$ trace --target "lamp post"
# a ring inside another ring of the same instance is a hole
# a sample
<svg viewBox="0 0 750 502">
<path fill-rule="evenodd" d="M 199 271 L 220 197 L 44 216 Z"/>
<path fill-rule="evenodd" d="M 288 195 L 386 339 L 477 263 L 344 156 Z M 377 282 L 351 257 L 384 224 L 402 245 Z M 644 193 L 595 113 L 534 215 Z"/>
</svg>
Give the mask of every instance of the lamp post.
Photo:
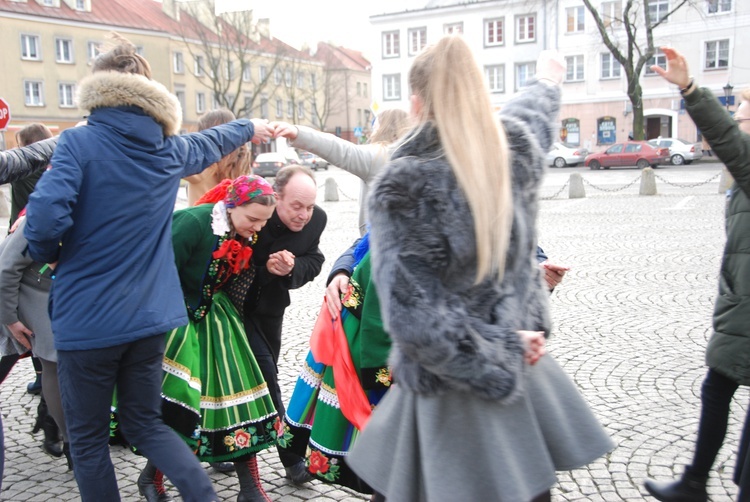
<svg viewBox="0 0 750 502">
<path fill-rule="evenodd" d="M 725 99 L 726 109 L 729 113 L 729 99 L 732 95 L 733 87 L 728 81 L 727 83 L 723 88 L 724 93 L 725 95 Z"/>
</svg>

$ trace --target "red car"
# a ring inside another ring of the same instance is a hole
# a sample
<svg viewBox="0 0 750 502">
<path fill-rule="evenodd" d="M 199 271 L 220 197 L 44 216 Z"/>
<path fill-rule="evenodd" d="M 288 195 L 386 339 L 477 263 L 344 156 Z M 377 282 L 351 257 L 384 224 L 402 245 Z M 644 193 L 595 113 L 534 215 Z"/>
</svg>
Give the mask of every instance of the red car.
<svg viewBox="0 0 750 502">
<path fill-rule="evenodd" d="M 670 154 L 668 148 L 658 148 L 651 145 L 644 141 L 627 141 L 629 142 L 615 144 L 607 148 L 604 152 L 592 153 L 586 157 L 585 164 L 592 170 L 597 169 L 624 166 L 636 166 L 641 169 L 651 166 L 655 168 L 660 164 L 670 164 Z"/>
</svg>

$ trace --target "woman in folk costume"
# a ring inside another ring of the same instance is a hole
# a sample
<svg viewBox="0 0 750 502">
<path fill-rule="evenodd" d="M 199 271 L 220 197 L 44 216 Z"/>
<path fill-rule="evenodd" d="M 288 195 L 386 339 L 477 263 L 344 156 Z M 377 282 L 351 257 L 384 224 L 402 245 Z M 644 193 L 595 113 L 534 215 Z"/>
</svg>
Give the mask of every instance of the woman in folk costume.
<svg viewBox="0 0 750 502">
<path fill-rule="evenodd" d="M 544 356 L 544 339 L 550 329 L 547 294 L 535 261 L 537 197 L 544 169 L 544 156 L 553 139 L 564 66 L 545 51 L 537 63 L 537 79 L 504 106 L 497 122 L 481 72 L 467 44 L 458 36 L 444 38 L 418 55 L 409 73 L 412 111 L 419 125 L 401 142 L 373 188 L 368 203 L 371 227 L 372 280 L 377 290 L 384 327 L 394 341 L 389 358 L 394 381 L 350 451 L 346 463 L 380 495 L 392 502 L 436 502 L 461 500 L 506 502 L 549 501 L 556 470 L 570 470 L 596 459 L 613 446 L 570 379 L 550 356 Z"/>
<path fill-rule="evenodd" d="M 342 310 L 330 309 L 331 302 L 322 308 L 311 342 L 311 349 L 303 365 L 285 416 L 285 432 L 279 439 L 280 447 L 301 456 L 307 455 L 308 471 L 322 481 L 343 485 L 363 493 L 372 493 L 372 489 L 348 468 L 346 457 L 371 411 L 392 384 L 387 361 L 391 343 L 389 336 L 383 329 L 378 300 L 370 276 L 369 233 L 353 247 L 354 269 L 352 274 L 349 263 L 339 266 L 342 262 L 348 262 L 348 252 L 335 263 L 331 276 L 335 277 L 342 271 L 348 277 L 348 290 L 341 300 Z M 340 332 L 329 329 L 336 322 Z"/>
<path fill-rule="evenodd" d="M 168 333 L 163 365 L 164 371 L 162 390 L 164 419 L 193 449 L 202 462 L 234 462 L 240 485 L 239 502 L 268 500 L 259 480 L 256 452 L 276 444 L 275 424 L 277 417 L 266 386 L 247 340 L 240 315 L 231 298 L 231 281 L 242 272 L 251 268 L 252 245 L 257 233 L 272 215 L 276 201 L 273 189 L 262 177 L 242 176 L 234 180 L 226 180 L 204 195 L 197 206 L 174 212 L 172 228 L 174 252 L 190 323 Z M 150 501 L 172 500 L 164 490 L 161 474 L 149 461 L 138 479 L 139 491 Z"/>
</svg>

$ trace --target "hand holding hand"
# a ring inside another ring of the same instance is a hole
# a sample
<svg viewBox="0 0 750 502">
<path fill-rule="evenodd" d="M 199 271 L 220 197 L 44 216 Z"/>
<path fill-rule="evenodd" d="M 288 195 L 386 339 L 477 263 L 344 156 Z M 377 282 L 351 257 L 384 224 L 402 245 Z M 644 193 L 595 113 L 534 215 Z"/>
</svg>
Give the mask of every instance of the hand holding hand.
<svg viewBox="0 0 750 502">
<path fill-rule="evenodd" d="M 546 260 L 539 264 L 544 273 L 544 278 L 550 291 L 553 289 L 562 281 L 565 274 L 571 269 L 568 267 L 556 264 L 548 260 Z"/>
<path fill-rule="evenodd" d="M 267 119 L 259 119 L 255 118 L 250 120 L 252 121 L 254 128 L 254 133 L 251 142 L 257 144 L 261 144 L 266 142 L 273 137 L 273 129 L 270 125 Z"/>
<path fill-rule="evenodd" d="M 20 321 L 15 321 L 17 322 L 7 325 L 7 327 L 13 336 L 21 345 L 30 350 L 31 348 L 30 338 L 34 336 L 32 332 Z"/>
<path fill-rule="evenodd" d="M 295 258 L 293 254 L 286 250 L 282 250 L 270 255 L 266 264 L 266 267 L 269 272 L 275 275 L 282 276 L 287 276 L 292 272 L 295 262 Z"/>
<path fill-rule="evenodd" d="M 546 341 L 544 337 L 544 333 L 539 331 L 533 331 L 519 330 L 518 332 L 526 349 L 524 357 L 527 364 L 532 365 L 536 364 L 541 357 L 546 353 Z"/>
<path fill-rule="evenodd" d="M 655 72 L 668 81 L 676 85 L 681 89 L 685 89 L 690 83 L 689 68 L 683 55 L 673 48 L 665 47 L 660 48 L 667 58 L 667 71 L 657 65 L 650 66 L 651 70 Z"/>
<path fill-rule="evenodd" d="M 284 122 L 274 122 L 271 124 L 274 129 L 274 137 L 283 137 L 287 139 L 292 141 L 296 139 L 298 135 L 298 128 L 294 125 Z"/>
<path fill-rule="evenodd" d="M 325 296 L 327 306 L 332 318 L 337 319 L 342 309 L 341 296 L 345 294 L 349 287 L 349 276 L 342 272 L 334 276 L 334 277 L 326 288 Z"/>
<path fill-rule="evenodd" d="M 556 85 L 561 84 L 566 71 L 566 65 L 563 57 L 557 50 L 543 50 L 539 56 L 536 65 L 536 78 L 541 81 L 548 81 Z"/>
</svg>

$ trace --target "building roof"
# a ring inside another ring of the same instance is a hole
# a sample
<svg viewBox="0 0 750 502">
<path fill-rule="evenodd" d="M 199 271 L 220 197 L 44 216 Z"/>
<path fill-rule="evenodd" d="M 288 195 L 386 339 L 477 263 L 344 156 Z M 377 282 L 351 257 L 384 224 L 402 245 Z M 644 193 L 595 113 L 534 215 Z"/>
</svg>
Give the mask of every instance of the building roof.
<svg viewBox="0 0 750 502">
<path fill-rule="evenodd" d="M 330 66 L 337 66 L 351 70 L 369 72 L 371 69 L 371 63 L 364 57 L 360 51 L 346 48 L 323 42 L 318 42 L 318 51 L 315 55 L 320 59 L 325 59 L 326 64 Z"/>
</svg>

